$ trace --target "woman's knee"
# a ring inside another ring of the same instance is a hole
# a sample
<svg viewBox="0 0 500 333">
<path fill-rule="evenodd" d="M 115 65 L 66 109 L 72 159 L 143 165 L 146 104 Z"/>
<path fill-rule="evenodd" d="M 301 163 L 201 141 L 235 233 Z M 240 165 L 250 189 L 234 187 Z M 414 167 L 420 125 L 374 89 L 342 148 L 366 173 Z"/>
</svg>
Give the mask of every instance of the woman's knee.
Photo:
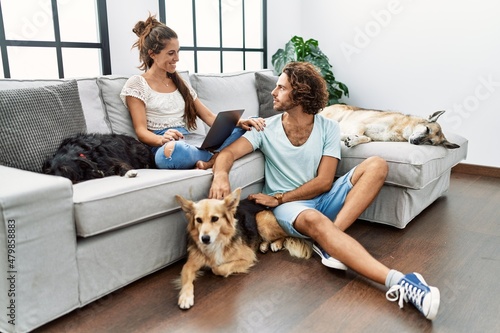
<svg viewBox="0 0 500 333">
<path fill-rule="evenodd" d="M 172 155 L 173 151 L 175 147 L 176 141 L 169 141 L 163 146 L 164 152 L 164 154 L 166 158 L 170 158 Z"/>
</svg>

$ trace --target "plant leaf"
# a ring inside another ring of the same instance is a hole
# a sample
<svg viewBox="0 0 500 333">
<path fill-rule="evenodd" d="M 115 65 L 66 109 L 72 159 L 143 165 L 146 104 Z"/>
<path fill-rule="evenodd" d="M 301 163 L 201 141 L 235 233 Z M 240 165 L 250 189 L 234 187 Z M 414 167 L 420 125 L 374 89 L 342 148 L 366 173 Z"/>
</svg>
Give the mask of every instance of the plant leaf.
<svg viewBox="0 0 500 333">
<path fill-rule="evenodd" d="M 320 50 L 318 41 L 314 39 L 308 39 L 305 43 L 303 38 L 299 36 L 294 36 L 286 44 L 284 49 L 279 49 L 272 57 L 272 63 L 276 72 L 281 73 L 283 68 L 288 62 L 295 61 L 306 61 L 317 67 L 327 84 L 327 88 L 329 95 L 328 105 L 338 104 L 343 95 L 349 97 L 349 91 L 347 86 L 343 83 L 336 80 L 333 72 L 333 68 L 327 56 Z"/>
<path fill-rule="evenodd" d="M 294 43 L 290 41 L 285 45 L 285 49 L 280 49 L 273 55 L 271 60 L 276 73 L 277 74 L 279 75 L 284 67 L 288 62 L 295 61 L 296 59 L 296 52 Z"/>
</svg>

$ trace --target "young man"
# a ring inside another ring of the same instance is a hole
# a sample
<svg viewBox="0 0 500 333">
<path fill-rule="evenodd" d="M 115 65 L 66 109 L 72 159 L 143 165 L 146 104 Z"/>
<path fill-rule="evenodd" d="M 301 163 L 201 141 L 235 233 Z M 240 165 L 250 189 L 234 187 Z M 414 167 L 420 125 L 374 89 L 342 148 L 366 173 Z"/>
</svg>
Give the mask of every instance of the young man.
<svg viewBox="0 0 500 333">
<path fill-rule="evenodd" d="M 399 300 L 400 307 L 409 300 L 430 320 L 434 319 L 439 308 L 440 294 L 437 288 L 428 286 L 420 274 L 414 273 L 404 275 L 398 271 L 390 269 L 371 256 L 361 244 L 344 232 L 353 223 L 375 198 L 384 182 L 388 169 L 385 161 L 378 157 L 368 158 L 345 175 L 334 182 L 334 176 L 340 157 L 340 132 L 338 123 L 318 115 L 319 111 L 325 107 L 328 95 L 325 81 L 311 64 L 297 62 L 286 65 L 272 93 L 275 109 L 284 113 L 267 119 L 265 131 L 250 131 L 220 153 L 213 168 L 214 175 L 209 197 L 220 199 L 230 193 L 229 173 L 234 161 L 259 148 L 265 157 L 265 184 L 262 193 L 253 194 L 248 197 L 260 204 L 271 207 L 281 227 L 291 236 L 309 238 L 315 242 L 314 249 L 321 257 L 324 265 L 338 269 L 346 269 L 346 265 L 364 276 L 389 288 L 386 296 L 389 301 Z"/>
</svg>

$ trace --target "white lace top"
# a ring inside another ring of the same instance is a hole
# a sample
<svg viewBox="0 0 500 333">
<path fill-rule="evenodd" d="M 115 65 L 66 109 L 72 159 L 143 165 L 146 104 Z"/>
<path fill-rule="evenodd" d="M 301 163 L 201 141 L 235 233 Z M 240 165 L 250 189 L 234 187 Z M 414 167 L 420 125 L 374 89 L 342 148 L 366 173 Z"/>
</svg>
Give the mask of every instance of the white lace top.
<svg viewBox="0 0 500 333">
<path fill-rule="evenodd" d="M 186 125 L 184 120 L 185 102 L 179 90 L 169 93 L 162 93 L 154 91 L 147 83 L 144 77 L 140 75 L 134 75 L 129 78 L 122 89 L 120 96 L 126 107 L 126 96 L 131 96 L 139 99 L 144 102 L 146 110 L 147 126 L 148 130 L 159 130 L 171 127 L 185 127 Z M 197 98 L 196 92 L 186 83 L 194 100 Z"/>
</svg>

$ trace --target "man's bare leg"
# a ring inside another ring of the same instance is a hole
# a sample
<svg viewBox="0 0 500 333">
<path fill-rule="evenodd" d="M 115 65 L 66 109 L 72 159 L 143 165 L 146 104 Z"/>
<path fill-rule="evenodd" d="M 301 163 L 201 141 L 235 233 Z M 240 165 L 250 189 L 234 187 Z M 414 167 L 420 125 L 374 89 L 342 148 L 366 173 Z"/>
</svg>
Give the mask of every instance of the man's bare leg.
<svg viewBox="0 0 500 333">
<path fill-rule="evenodd" d="M 350 268 L 364 276 L 376 282 L 384 284 L 390 269 L 371 256 L 362 245 L 331 222 L 331 220 L 316 210 L 306 210 L 299 215 L 294 224 L 295 229 L 300 232 L 311 237 L 315 241 L 328 253 L 335 258 L 346 264 Z"/>
<path fill-rule="evenodd" d="M 348 194 L 342 208 L 339 212 L 334 222 L 334 223 L 340 230 L 345 231 L 363 212 L 371 203 L 375 198 L 379 192 L 386 178 L 388 169 L 387 164 L 384 160 L 378 157 L 370 157 L 357 166 L 352 176 L 351 181 L 353 187 Z"/>
</svg>

